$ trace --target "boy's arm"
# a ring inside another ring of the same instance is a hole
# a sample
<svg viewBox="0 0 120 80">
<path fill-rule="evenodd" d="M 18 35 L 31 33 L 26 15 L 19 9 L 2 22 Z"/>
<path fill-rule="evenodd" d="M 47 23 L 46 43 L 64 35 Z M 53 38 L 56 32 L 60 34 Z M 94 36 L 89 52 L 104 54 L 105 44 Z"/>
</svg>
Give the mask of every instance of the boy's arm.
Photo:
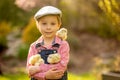
<svg viewBox="0 0 120 80">
<path fill-rule="evenodd" d="M 51 80 L 55 79 L 59 79 L 63 76 L 64 72 L 60 70 L 56 70 L 56 68 L 52 68 L 48 70 L 48 71 L 36 74 L 31 77 L 35 77 L 34 78 L 39 80 L 43 80 L 48 79 L 46 80 L 51 79 L 49 80 L 53 79 Z"/>
<path fill-rule="evenodd" d="M 45 76 L 46 72 L 41 72 L 37 73 L 31 76 L 31 77 L 35 77 L 33 78 L 40 80 L 45 80 Z"/>
</svg>

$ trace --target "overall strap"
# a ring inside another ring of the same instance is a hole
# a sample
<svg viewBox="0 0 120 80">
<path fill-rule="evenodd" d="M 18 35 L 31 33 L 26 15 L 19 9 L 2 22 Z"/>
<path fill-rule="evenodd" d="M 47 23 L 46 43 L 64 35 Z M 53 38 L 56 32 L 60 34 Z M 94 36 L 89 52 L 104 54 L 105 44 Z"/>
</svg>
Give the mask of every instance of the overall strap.
<svg viewBox="0 0 120 80">
<path fill-rule="evenodd" d="M 52 49 L 58 50 L 60 46 L 60 44 L 56 43 L 52 45 Z"/>
</svg>

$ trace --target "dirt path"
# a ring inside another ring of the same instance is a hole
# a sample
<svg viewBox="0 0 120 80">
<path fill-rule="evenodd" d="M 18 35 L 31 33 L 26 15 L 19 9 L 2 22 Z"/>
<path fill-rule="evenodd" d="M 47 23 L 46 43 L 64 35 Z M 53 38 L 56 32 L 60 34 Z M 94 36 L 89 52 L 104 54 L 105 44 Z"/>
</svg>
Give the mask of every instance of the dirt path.
<svg viewBox="0 0 120 80">
<path fill-rule="evenodd" d="M 112 59 L 117 57 L 117 55 L 120 55 L 120 42 L 118 42 L 113 39 L 104 39 L 95 35 L 94 35 L 87 33 L 81 33 L 78 37 L 79 41 L 79 46 L 80 44 L 79 50 L 77 52 L 73 52 L 71 53 L 70 66 L 71 64 L 70 71 L 71 71 L 75 73 L 82 73 L 91 71 L 95 64 L 94 59 L 97 57 L 99 57 L 103 59 L 107 59 L 109 61 Z"/>
</svg>

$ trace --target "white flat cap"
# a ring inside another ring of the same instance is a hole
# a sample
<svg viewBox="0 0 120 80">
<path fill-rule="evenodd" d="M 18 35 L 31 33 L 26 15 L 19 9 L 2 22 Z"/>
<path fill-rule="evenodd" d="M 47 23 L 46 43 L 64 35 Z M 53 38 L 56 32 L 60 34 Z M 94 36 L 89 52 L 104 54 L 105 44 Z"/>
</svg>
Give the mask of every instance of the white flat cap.
<svg viewBox="0 0 120 80">
<path fill-rule="evenodd" d="M 51 6 L 46 6 L 42 8 L 35 14 L 34 19 L 37 20 L 37 19 L 42 17 L 43 16 L 51 14 L 57 14 L 61 17 L 62 17 L 62 13 L 61 10 L 55 7 Z"/>
</svg>

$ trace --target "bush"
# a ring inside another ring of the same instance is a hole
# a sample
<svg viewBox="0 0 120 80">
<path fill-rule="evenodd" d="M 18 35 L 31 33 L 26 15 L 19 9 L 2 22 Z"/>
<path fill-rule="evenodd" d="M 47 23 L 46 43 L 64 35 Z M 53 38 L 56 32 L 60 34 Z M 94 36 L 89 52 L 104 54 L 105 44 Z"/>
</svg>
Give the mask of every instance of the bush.
<svg viewBox="0 0 120 80">
<path fill-rule="evenodd" d="M 96 34 L 99 36 L 100 36 L 104 38 L 116 38 L 117 34 L 118 34 L 117 30 L 110 25 L 106 23 L 102 23 L 97 26 L 95 27 L 92 26 L 87 28 L 86 30 L 91 33 Z"/>
<path fill-rule="evenodd" d="M 24 44 L 23 44 L 19 46 L 18 53 L 17 57 L 21 60 L 26 60 L 27 58 L 29 47 L 28 45 Z"/>
<path fill-rule="evenodd" d="M 0 47 L 1 51 L 5 48 L 7 47 L 7 42 L 6 37 L 9 33 L 11 31 L 10 26 L 10 24 L 4 21 L 2 22 L 0 22 Z"/>
<path fill-rule="evenodd" d="M 29 44 L 36 40 L 39 36 L 40 37 L 41 34 L 40 33 L 37 28 L 34 20 L 32 19 L 34 18 L 31 18 L 28 25 L 26 27 L 23 31 L 23 33 L 22 38 L 25 43 Z"/>
<path fill-rule="evenodd" d="M 77 36 L 75 36 L 73 32 L 72 34 L 70 30 L 69 32 L 68 37 L 67 41 L 68 40 L 70 47 L 72 50 L 77 51 L 80 49 L 80 45 L 78 44 L 79 42 L 79 38 L 78 40 Z"/>
<path fill-rule="evenodd" d="M 4 21 L 0 23 L 0 36 L 7 36 L 9 34 L 10 30 L 10 24 Z"/>
<path fill-rule="evenodd" d="M 6 37 L 4 37 L 0 36 L 0 52 L 4 50 L 6 47 L 7 49 L 7 42 Z"/>
</svg>

